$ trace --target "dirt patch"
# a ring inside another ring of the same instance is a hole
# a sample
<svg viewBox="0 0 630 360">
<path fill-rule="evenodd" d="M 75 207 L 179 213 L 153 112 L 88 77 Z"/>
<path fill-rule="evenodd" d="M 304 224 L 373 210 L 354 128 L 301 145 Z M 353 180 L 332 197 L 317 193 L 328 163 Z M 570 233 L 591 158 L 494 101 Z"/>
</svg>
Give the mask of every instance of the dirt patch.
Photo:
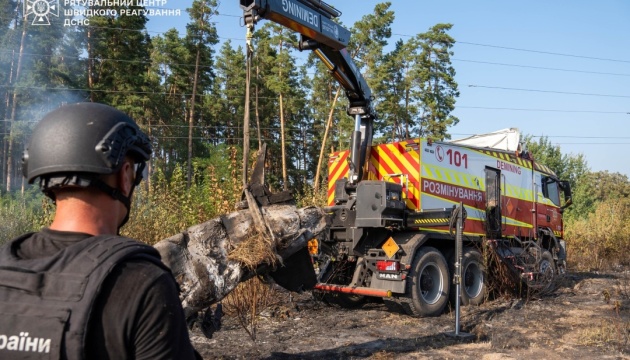
<svg viewBox="0 0 630 360">
<path fill-rule="evenodd" d="M 252 340 L 233 317 L 223 317 L 223 328 L 210 339 L 205 338 L 196 328 L 191 334 L 195 346 L 205 359 L 390 359 L 394 358 L 417 359 L 587 359 L 630 359 L 630 300 L 627 292 L 630 287 L 630 273 L 570 273 L 563 277 L 554 293 L 539 299 L 497 299 L 476 307 L 462 307 L 461 330 L 475 335 L 467 340 L 448 336 L 455 328 L 454 310 L 439 317 L 418 319 L 388 311 L 383 303 L 369 302 L 360 309 L 341 309 L 316 301 L 310 293 L 294 294 L 278 291 L 278 302 L 264 311 L 260 316 L 256 341 Z"/>
</svg>

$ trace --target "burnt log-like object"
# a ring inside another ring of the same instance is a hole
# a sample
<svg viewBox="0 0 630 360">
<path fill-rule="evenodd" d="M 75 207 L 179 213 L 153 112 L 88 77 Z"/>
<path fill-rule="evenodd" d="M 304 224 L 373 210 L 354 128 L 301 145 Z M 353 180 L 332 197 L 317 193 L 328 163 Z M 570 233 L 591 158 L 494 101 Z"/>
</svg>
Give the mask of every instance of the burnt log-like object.
<svg viewBox="0 0 630 360">
<path fill-rule="evenodd" d="M 293 199 L 288 190 L 274 195 L 267 187 L 264 180 L 266 145 L 260 151 L 249 183 L 244 190 L 236 211 L 191 227 L 181 233 L 161 241 L 153 246 L 160 252 L 163 261 L 171 270 L 181 290 L 180 297 L 188 320 L 195 319 L 200 311 L 221 300 L 240 283 L 256 275 L 266 275 L 280 285 L 292 291 L 308 290 L 316 285 L 315 273 L 306 246 L 308 241 L 326 233 L 325 229 L 329 226 L 327 216 L 321 208 L 315 207 L 298 208 L 291 204 Z"/>
<path fill-rule="evenodd" d="M 306 242 L 321 233 L 327 226 L 325 214 L 321 208 L 313 207 L 297 208 L 291 205 L 271 205 L 260 208 L 260 213 L 273 239 L 256 240 L 263 237 L 256 228 L 251 209 L 240 210 L 191 227 L 181 233 L 161 241 L 153 246 L 160 252 L 163 261 L 172 271 L 181 289 L 180 297 L 187 316 L 194 314 L 221 300 L 241 282 L 258 273 L 265 272 L 273 276 L 274 272 L 283 271 L 286 261 L 306 247 Z M 292 280 L 300 284 L 289 290 L 312 288 L 314 281 L 313 266 L 309 263 L 307 267 L 299 267 L 303 270 L 292 273 Z M 262 242 L 266 246 L 265 250 L 277 257 L 273 260 L 260 254 L 251 254 L 249 261 L 236 260 L 231 255 L 238 251 L 243 252 L 240 246 L 260 250 Z M 251 244 L 252 239 L 259 242 L 256 247 Z M 297 265 L 304 265 L 299 260 Z M 297 262 L 292 260 L 287 263 Z"/>
</svg>

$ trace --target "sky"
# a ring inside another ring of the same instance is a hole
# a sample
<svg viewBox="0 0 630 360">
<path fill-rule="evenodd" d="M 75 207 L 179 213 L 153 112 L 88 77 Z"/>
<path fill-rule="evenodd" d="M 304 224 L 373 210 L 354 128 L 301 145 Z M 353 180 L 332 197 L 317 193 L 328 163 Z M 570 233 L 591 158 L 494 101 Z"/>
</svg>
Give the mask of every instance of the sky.
<svg viewBox="0 0 630 360">
<path fill-rule="evenodd" d="M 457 42 L 453 49 L 452 61 L 460 93 L 453 115 L 459 117 L 459 124 L 449 129 L 453 139 L 509 128 L 518 128 L 522 134 L 536 137 L 546 136 L 552 144 L 559 146 L 563 154 L 583 154 L 591 171 L 617 172 L 630 176 L 630 161 L 626 155 L 630 150 L 630 44 L 630 0 L 538 0 L 516 1 L 480 0 L 393 0 L 391 8 L 395 14 L 389 51 L 398 39 L 406 40 L 438 23 L 450 23 L 454 26 L 449 33 Z M 244 45 L 245 31 L 240 18 L 242 12 L 237 1 L 220 0 L 219 15 L 215 18 L 220 41 L 230 40 L 234 46 Z M 192 5 L 192 0 L 167 0 L 163 8 L 181 9 L 182 16 L 155 16 L 149 18 L 148 29 L 153 36 L 174 26 L 183 32 L 189 19 L 185 9 Z M 326 0 L 342 12 L 341 20 L 347 28 L 374 10 L 374 5 L 384 1 L 368 0 Z M 307 54 L 297 55 L 305 58 Z"/>
</svg>

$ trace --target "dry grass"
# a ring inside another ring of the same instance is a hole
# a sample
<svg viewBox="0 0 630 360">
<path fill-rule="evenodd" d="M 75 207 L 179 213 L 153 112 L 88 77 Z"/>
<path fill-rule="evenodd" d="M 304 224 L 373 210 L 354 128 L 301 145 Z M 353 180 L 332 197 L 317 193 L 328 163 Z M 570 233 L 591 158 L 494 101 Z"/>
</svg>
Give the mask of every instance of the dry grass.
<svg viewBox="0 0 630 360">
<path fill-rule="evenodd" d="M 169 177 L 158 169 L 152 175 L 150 182 L 143 182 L 134 193 L 131 216 L 129 222 L 122 230 L 123 235 L 151 244 L 178 233 L 195 224 L 201 223 L 220 215 L 234 211 L 234 206 L 240 198 L 242 187 L 242 183 L 240 179 L 240 161 L 237 157 L 237 152 L 235 148 L 230 148 L 225 151 L 226 167 L 218 168 L 212 164 L 199 164 L 195 166 L 194 178 L 191 186 L 187 187 L 186 172 L 184 166 L 177 166 Z"/>
<path fill-rule="evenodd" d="M 619 278 L 616 287 L 613 290 L 605 289 L 602 294 L 606 303 L 612 305 L 612 316 L 601 320 L 596 324 L 581 330 L 578 335 L 578 342 L 582 345 L 600 347 L 611 347 L 625 354 L 630 354 L 630 274 L 626 273 Z"/>
<path fill-rule="evenodd" d="M 509 299 L 517 297 L 527 300 L 538 299 L 544 296 L 551 294 L 563 284 L 564 277 L 557 274 L 552 279 L 542 277 L 526 281 L 521 279 L 519 270 L 512 264 L 510 260 L 503 260 L 498 253 L 494 245 L 486 243 L 484 254 L 484 259 L 487 272 L 488 297 Z"/>
<path fill-rule="evenodd" d="M 629 353 L 630 349 L 628 348 L 629 344 L 630 322 L 621 320 L 620 318 L 613 318 L 600 320 L 599 324 L 579 330 L 578 337 L 578 344 L 586 346 L 603 347 L 612 347 L 621 352 Z"/>
<path fill-rule="evenodd" d="M 324 207 L 328 205 L 327 181 L 320 185 L 320 189 L 316 192 L 311 186 L 307 185 L 304 187 L 300 193 L 296 194 L 296 201 L 297 207 L 316 206 Z"/>
<path fill-rule="evenodd" d="M 486 265 L 487 275 L 488 293 L 491 298 L 510 298 L 522 295 L 523 284 L 513 268 L 512 270 L 509 265 L 504 261 L 503 261 L 493 245 L 486 243 L 484 253 Z"/>
<path fill-rule="evenodd" d="M 619 281 L 618 285 L 618 289 L 620 296 L 620 297 L 623 301 L 630 302 L 630 273 L 628 272 L 627 272 L 623 275 L 622 275 Z"/>
<path fill-rule="evenodd" d="M 248 237 L 248 239 L 242 242 L 232 251 L 228 254 L 228 258 L 231 260 L 237 261 L 245 265 L 249 270 L 254 270 L 258 264 L 267 264 L 273 267 L 280 260 L 275 251 L 275 245 L 272 239 L 257 232 Z"/>
<path fill-rule="evenodd" d="M 396 357 L 396 353 L 389 352 L 384 350 L 383 350 L 373 354 L 370 358 L 370 359 L 375 360 L 387 360 L 392 359 Z"/>
<path fill-rule="evenodd" d="M 619 266 L 630 266 L 627 255 L 630 250 L 630 202 L 626 199 L 611 199 L 597 204 L 593 212 L 585 218 L 567 221 L 565 232 L 568 250 L 568 260 L 571 268 L 582 271 L 605 270 L 613 269 Z"/>
<path fill-rule="evenodd" d="M 226 315 L 236 317 L 239 323 L 254 342 L 256 340 L 257 332 L 257 326 L 260 313 L 274 303 L 275 299 L 278 298 L 276 291 L 272 289 L 270 285 L 265 283 L 255 276 L 254 278 L 242 283 L 223 300 L 223 308 Z"/>
</svg>

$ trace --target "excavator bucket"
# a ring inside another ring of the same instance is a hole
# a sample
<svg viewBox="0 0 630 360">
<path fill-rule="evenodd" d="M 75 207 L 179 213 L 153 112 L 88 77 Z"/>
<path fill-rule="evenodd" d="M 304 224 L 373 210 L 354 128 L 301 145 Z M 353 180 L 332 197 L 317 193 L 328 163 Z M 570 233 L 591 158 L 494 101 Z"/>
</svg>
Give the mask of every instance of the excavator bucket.
<svg viewBox="0 0 630 360">
<path fill-rule="evenodd" d="M 284 260 L 282 266 L 269 274 L 274 281 L 279 285 L 288 290 L 296 292 L 300 292 L 313 289 L 317 282 L 316 276 L 312 259 L 306 247 L 304 247 L 290 257 Z"/>
<path fill-rule="evenodd" d="M 306 247 L 303 247 L 287 258 L 274 270 L 269 273 L 269 276 L 279 285 L 290 291 L 300 291 L 312 289 L 317 282 L 311 257 Z M 245 208 L 249 208 L 251 212 L 255 213 L 259 212 L 261 206 L 267 206 L 275 204 L 292 204 L 294 199 L 290 191 L 284 191 L 274 194 L 267 187 L 265 181 L 265 173 L 264 168 L 266 156 L 266 144 L 264 144 L 260 150 L 247 187 L 243 191 L 242 200 L 239 205 Z M 256 219 L 261 219 L 257 226 L 261 232 L 265 232 L 267 226 L 260 216 L 252 216 Z"/>
<path fill-rule="evenodd" d="M 247 209 L 251 204 L 248 203 L 246 193 L 249 192 L 253 197 L 255 199 L 258 206 L 266 206 L 274 204 L 294 204 L 294 199 L 292 193 L 289 191 L 283 191 L 276 193 L 271 192 L 265 182 L 265 170 L 266 151 L 267 145 L 263 144 L 258 154 L 256 162 L 248 183 L 242 193 L 241 200 L 236 206 L 237 209 Z"/>
</svg>

